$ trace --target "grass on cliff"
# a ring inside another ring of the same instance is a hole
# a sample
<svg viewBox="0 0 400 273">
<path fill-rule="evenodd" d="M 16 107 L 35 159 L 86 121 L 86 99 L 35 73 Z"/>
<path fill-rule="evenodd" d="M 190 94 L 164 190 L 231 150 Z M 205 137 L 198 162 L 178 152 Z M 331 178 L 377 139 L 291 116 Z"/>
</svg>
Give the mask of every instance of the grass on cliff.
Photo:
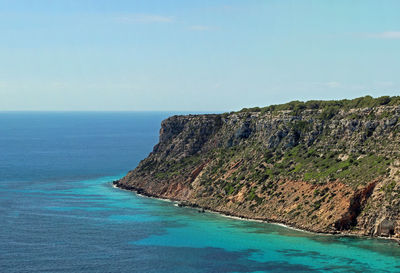
<svg viewBox="0 0 400 273">
<path fill-rule="evenodd" d="M 295 179 L 299 179 L 315 183 L 325 183 L 329 181 L 339 180 L 347 184 L 354 186 L 369 182 L 375 178 L 387 174 L 389 166 L 393 160 L 378 155 L 372 154 L 365 155 L 353 154 L 346 155 L 342 154 L 338 151 L 330 151 L 321 153 L 313 149 L 308 149 L 300 145 L 281 155 L 276 156 L 267 160 L 267 162 L 272 163 L 275 170 L 274 174 L 278 177 L 291 177 Z M 266 173 L 271 174 L 271 170 L 267 170 Z"/>
<path fill-rule="evenodd" d="M 324 184 L 330 181 L 338 180 L 351 186 L 356 187 L 361 184 L 367 183 L 378 177 L 383 176 L 387 174 L 392 160 L 382 156 L 374 154 L 344 154 L 338 151 L 319 151 L 315 149 L 310 149 L 300 144 L 284 153 L 265 151 L 261 154 L 253 150 L 253 157 L 243 160 L 248 152 L 246 148 L 237 151 L 235 155 L 228 151 L 220 151 L 213 156 L 214 160 L 213 165 L 209 167 L 204 177 L 204 183 L 213 184 L 213 179 L 223 177 L 226 172 L 230 170 L 230 175 L 225 179 L 228 181 L 221 181 L 218 183 L 224 190 L 226 194 L 230 195 L 238 192 L 244 185 L 253 184 L 261 185 L 264 191 L 273 192 L 276 187 L 274 185 L 281 179 L 288 179 L 300 180 L 318 184 Z M 231 169 L 235 162 L 239 165 L 233 169 Z M 253 199 L 250 193 L 250 199 Z"/>
</svg>

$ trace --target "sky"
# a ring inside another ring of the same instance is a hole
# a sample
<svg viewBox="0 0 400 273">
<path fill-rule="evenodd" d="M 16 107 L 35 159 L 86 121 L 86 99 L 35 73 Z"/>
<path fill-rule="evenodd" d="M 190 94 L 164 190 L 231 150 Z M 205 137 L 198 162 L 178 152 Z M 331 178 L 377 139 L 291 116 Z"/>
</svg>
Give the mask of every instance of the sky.
<svg viewBox="0 0 400 273">
<path fill-rule="evenodd" d="M 20 110 L 61 111 L 230 111 L 245 107 L 264 106 L 296 100 L 353 98 L 366 95 L 400 95 L 400 1 L 377 0 L 302 0 L 245 0 L 145 0 L 141 1 L 129 0 L 0 0 L 0 111 Z"/>
</svg>

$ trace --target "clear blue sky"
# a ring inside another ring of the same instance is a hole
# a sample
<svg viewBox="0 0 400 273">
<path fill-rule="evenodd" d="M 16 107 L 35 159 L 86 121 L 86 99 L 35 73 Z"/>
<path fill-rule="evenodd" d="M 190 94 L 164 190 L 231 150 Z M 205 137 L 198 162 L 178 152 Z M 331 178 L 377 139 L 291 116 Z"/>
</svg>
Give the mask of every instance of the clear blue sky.
<svg viewBox="0 0 400 273">
<path fill-rule="evenodd" d="M 333 1 L 240 0 L 163 0 L 157 1 L 111 0 L 25 0 L 0 0 L 0 110 L 158 110 L 199 111 L 236 110 L 244 107 L 261 106 L 295 100 L 352 98 L 369 94 L 375 96 L 400 94 L 400 1 L 337 0 Z"/>
</svg>

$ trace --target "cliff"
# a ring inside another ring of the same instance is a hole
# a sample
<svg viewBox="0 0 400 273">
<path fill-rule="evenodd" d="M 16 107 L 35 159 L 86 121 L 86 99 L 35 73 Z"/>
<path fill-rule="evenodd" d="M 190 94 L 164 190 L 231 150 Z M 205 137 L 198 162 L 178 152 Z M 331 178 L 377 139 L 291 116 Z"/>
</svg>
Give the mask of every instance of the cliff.
<svg viewBox="0 0 400 273">
<path fill-rule="evenodd" d="M 306 230 L 328 233 L 349 233 L 362 235 L 400 237 L 400 160 L 399 156 L 400 134 L 400 97 L 384 97 L 378 98 L 364 97 L 352 100 L 296 102 L 260 108 L 245 109 L 241 111 L 216 115 L 200 115 L 174 116 L 162 121 L 159 142 L 147 158 L 140 162 L 137 168 L 115 183 L 120 187 L 137 191 L 146 195 L 182 201 L 187 204 L 237 216 L 283 223 Z"/>
</svg>

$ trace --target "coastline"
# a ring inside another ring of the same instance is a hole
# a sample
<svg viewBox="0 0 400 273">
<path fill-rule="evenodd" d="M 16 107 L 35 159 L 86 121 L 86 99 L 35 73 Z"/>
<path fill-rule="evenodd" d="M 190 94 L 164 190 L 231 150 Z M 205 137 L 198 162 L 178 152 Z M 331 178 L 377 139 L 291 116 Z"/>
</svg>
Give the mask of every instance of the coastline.
<svg viewBox="0 0 400 273">
<path fill-rule="evenodd" d="M 119 179 L 112 182 L 112 187 L 115 188 L 132 192 L 142 197 L 157 199 L 157 200 L 174 203 L 180 207 L 186 207 L 196 209 L 202 209 L 198 212 L 205 212 L 217 214 L 223 217 L 238 220 L 247 221 L 277 225 L 286 228 L 297 231 L 302 232 L 318 235 L 329 236 L 333 236 L 354 237 L 368 239 L 380 239 L 389 240 L 394 242 L 400 245 L 400 239 L 388 237 L 374 236 L 368 236 L 360 234 L 355 233 L 343 232 L 320 232 L 312 230 L 300 228 L 284 222 L 279 222 L 273 221 L 266 219 L 258 219 L 236 215 L 229 213 L 212 209 L 207 207 L 204 207 L 184 201 L 176 199 L 163 198 L 158 196 L 153 195 L 148 193 L 142 189 L 137 189 L 131 186 L 127 186 L 119 183 Z"/>
</svg>

